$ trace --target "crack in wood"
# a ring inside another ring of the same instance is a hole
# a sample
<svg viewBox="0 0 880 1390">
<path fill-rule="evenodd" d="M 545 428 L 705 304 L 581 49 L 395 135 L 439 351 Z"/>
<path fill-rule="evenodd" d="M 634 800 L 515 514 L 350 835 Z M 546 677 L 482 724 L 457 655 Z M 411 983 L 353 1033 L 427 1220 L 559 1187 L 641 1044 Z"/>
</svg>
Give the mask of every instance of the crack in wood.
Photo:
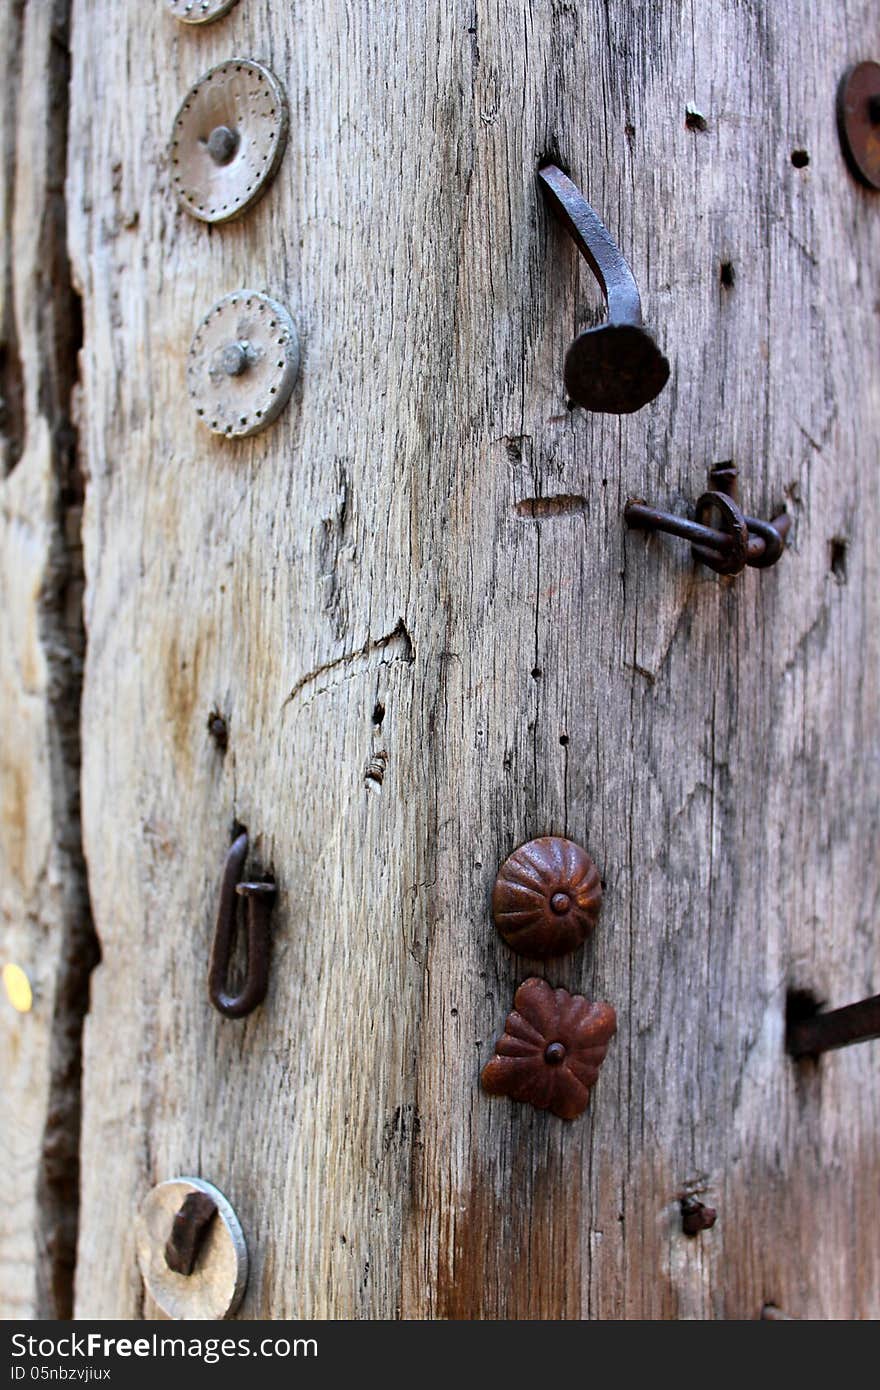
<svg viewBox="0 0 880 1390">
<path fill-rule="evenodd" d="M 360 663 L 376 652 L 384 652 L 387 658 L 382 664 L 401 661 L 412 666 L 415 659 L 414 647 L 402 616 L 393 630 L 378 638 L 368 640 L 362 648 L 345 653 L 339 657 L 319 665 L 299 678 L 284 701 L 283 709 L 299 696 L 304 689 L 328 673 Z"/>
</svg>

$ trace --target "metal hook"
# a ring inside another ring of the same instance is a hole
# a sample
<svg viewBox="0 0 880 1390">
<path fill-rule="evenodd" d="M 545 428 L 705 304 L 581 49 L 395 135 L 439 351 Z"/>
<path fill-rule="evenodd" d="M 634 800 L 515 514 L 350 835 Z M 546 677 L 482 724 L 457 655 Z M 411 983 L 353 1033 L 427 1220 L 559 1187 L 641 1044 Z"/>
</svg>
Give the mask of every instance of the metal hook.
<svg viewBox="0 0 880 1390">
<path fill-rule="evenodd" d="M 695 520 L 664 512 L 635 500 L 628 502 L 624 510 L 624 518 L 628 528 L 649 531 L 659 530 L 691 541 L 693 556 L 715 571 L 727 575 L 737 575 L 746 567 L 764 569 L 776 563 L 783 552 L 791 520 L 785 512 L 768 522 L 744 515 L 736 499 L 737 471 L 731 464 L 712 467 L 709 477 L 709 490 L 697 500 Z M 718 529 L 704 523 L 713 510 L 718 514 L 721 525 Z"/>
<path fill-rule="evenodd" d="M 268 986 L 269 962 L 269 918 L 276 889 L 274 882 L 239 882 L 248 850 L 248 835 L 243 831 L 235 840 L 227 853 L 223 873 L 219 906 L 210 960 L 208 983 L 211 1002 L 226 1017 L 239 1018 L 247 1015 L 264 1000 Z M 241 990 L 235 995 L 229 994 L 226 989 L 229 964 L 236 927 L 236 896 L 247 897 L 247 974 Z"/>
<path fill-rule="evenodd" d="M 565 387 L 572 401 L 590 411 L 619 414 L 634 413 L 656 397 L 669 379 L 670 365 L 643 323 L 640 295 L 631 270 L 602 221 L 573 182 L 554 164 L 539 169 L 538 178 L 547 204 L 574 241 L 598 281 L 607 302 L 608 322 L 580 333 L 567 351 L 564 369 Z"/>
</svg>

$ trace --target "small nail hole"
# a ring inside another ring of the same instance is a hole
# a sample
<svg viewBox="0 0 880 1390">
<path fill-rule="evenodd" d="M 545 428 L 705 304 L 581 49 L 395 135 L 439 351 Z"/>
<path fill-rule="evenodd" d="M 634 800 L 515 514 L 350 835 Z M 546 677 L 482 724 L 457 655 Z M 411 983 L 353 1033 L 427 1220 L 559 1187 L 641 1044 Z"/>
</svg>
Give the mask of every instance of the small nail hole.
<svg viewBox="0 0 880 1390">
<path fill-rule="evenodd" d="M 221 752 L 225 752 L 228 745 L 228 725 L 226 720 L 215 707 L 210 713 L 207 722 L 208 731 L 217 748 Z"/>
<path fill-rule="evenodd" d="M 708 123 L 704 115 L 693 105 L 686 106 L 685 122 L 686 128 L 692 131 L 705 132 L 708 128 Z"/>
<path fill-rule="evenodd" d="M 385 705 L 381 702 L 377 701 L 372 714 L 372 724 L 377 727 L 381 726 L 385 716 Z"/>
<path fill-rule="evenodd" d="M 559 736 L 559 744 L 564 747 L 568 746 L 569 742 L 569 737 L 566 733 Z"/>
<path fill-rule="evenodd" d="M 735 284 L 735 269 L 732 262 L 726 261 L 721 263 L 720 270 L 720 282 L 723 288 L 733 288 Z"/>
<path fill-rule="evenodd" d="M 794 167 L 799 169 L 807 167 L 810 162 L 810 156 L 806 149 L 799 149 L 792 150 L 791 157 L 791 162 Z"/>
<path fill-rule="evenodd" d="M 840 584 L 845 584 L 847 579 L 847 557 L 848 543 L 846 539 L 839 537 L 834 537 L 829 543 L 829 568 L 835 580 Z"/>
</svg>

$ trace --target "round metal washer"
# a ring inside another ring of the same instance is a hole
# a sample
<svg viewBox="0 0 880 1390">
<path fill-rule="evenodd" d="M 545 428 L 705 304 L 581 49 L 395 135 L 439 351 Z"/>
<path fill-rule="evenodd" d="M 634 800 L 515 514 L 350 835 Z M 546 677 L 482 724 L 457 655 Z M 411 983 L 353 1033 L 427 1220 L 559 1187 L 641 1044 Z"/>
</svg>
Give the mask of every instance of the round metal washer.
<svg viewBox="0 0 880 1390">
<path fill-rule="evenodd" d="M 172 15 L 184 23 L 193 25 L 206 24 L 220 18 L 226 14 L 237 4 L 238 0 L 166 0 L 167 7 Z"/>
<path fill-rule="evenodd" d="M 299 372 L 299 343 L 295 325 L 287 310 L 268 295 L 245 289 L 230 294 L 213 306 L 197 328 L 188 353 L 187 388 L 197 413 L 211 431 L 234 439 L 255 434 L 274 421 L 288 400 Z"/>
<path fill-rule="evenodd" d="M 166 1315 L 174 1320 L 221 1320 L 232 1315 L 241 1302 L 248 1278 L 248 1255 L 241 1227 L 233 1208 L 223 1194 L 209 1182 L 196 1177 L 178 1177 L 160 1183 L 148 1193 L 138 1215 L 135 1234 L 138 1264 L 147 1291 Z M 194 1191 L 206 1193 L 216 1204 L 217 1214 L 208 1229 L 194 1269 L 190 1275 L 178 1274 L 169 1268 L 165 1259 L 165 1249 L 175 1216 L 187 1196 Z"/>
<path fill-rule="evenodd" d="M 874 189 L 880 189 L 880 62 L 865 61 L 850 68 L 843 76 L 838 90 L 837 103 L 838 128 L 843 152 L 851 171 L 861 182 Z"/>
<path fill-rule="evenodd" d="M 278 81 L 266 67 L 251 59 L 233 58 L 212 68 L 195 83 L 184 99 L 175 118 L 171 142 L 172 180 L 181 204 L 195 219 L 220 224 L 240 216 L 258 200 L 278 169 L 286 141 L 288 122 L 286 97 Z M 221 154 L 211 134 L 223 127 L 234 135 L 234 149 Z"/>
</svg>

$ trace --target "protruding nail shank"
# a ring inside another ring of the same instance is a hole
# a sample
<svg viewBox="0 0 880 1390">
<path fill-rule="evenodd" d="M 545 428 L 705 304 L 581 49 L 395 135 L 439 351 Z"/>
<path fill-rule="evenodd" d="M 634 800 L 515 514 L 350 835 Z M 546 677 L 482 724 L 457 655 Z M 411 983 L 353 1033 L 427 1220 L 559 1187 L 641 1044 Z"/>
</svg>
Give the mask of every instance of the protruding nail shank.
<svg viewBox="0 0 880 1390">
<path fill-rule="evenodd" d="M 817 1057 L 827 1051 L 843 1048 L 856 1043 L 880 1039 L 880 994 L 832 1011 L 822 1012 L 792 1021 L 787 1029 L 786 1044 L 789 1054 L 794 1058 Z"/>
<path fill-rule="evenodd" d="M 192 1274 L 210 1225 L 217 1213 L 217 1206 L 211 1196 L 203 1191 L 189 1192 L 174 1217 L 172 1228 L 165 1250 L 165 1260 L 169 1269 L 186 1277 Z"/>
</svg>

